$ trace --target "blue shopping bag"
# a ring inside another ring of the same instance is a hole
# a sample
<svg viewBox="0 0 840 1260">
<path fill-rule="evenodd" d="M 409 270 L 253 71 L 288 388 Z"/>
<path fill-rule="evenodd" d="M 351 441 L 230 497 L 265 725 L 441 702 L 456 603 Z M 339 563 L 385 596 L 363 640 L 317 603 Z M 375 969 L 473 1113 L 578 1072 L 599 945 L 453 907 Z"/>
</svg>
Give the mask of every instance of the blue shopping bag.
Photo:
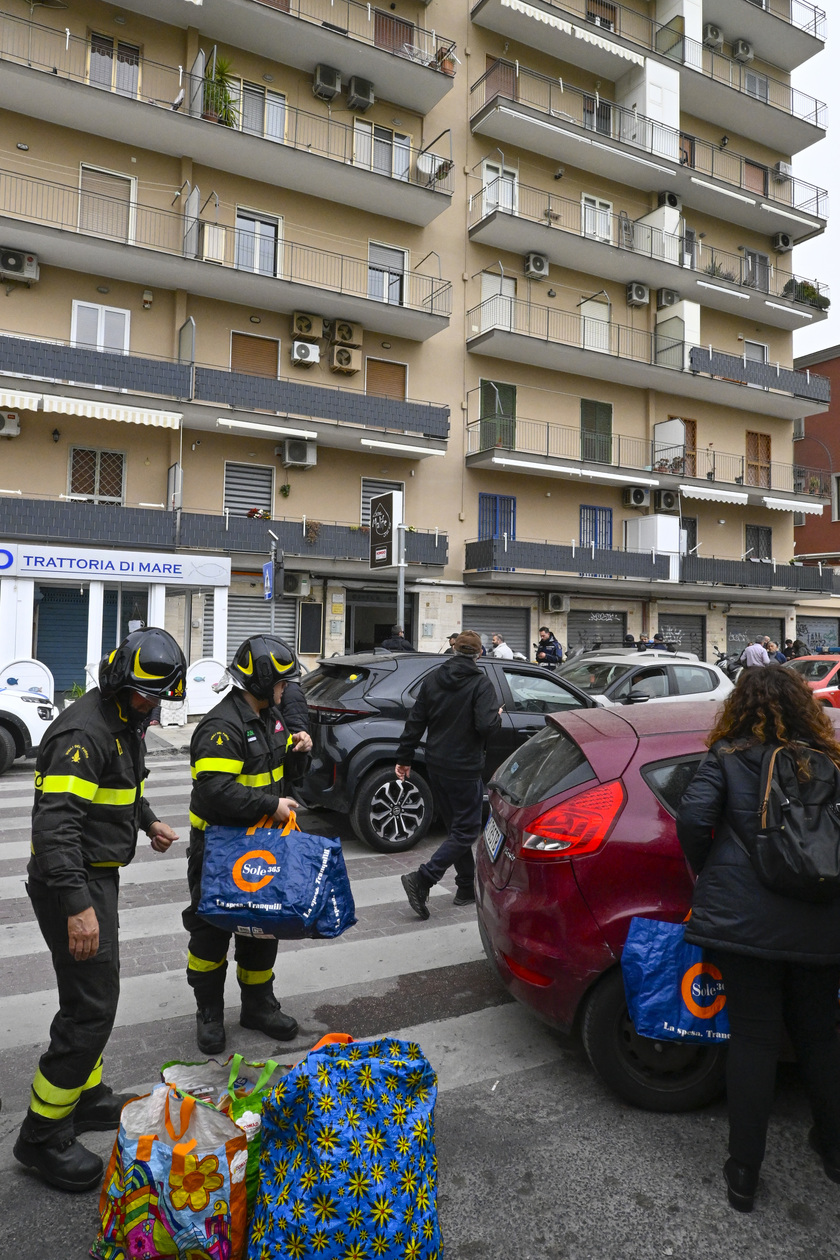
<svg viewBox="0 0 840 1260">
<path fill-rule="evenodd" d="M 685 923 L 673 923 L 635 917 L 631 922 L 621 961 L 628 1010 L 637 1033 L 644 1037 L 666 1040 L 718 1043 L 729 1038 L 729 1024 L 722 978 L 719 969 L 705 957 L 703 949 L 684 940 Z"/>
<path fill-rule="evenodd" d="M 294 812 L 283 829 L 259 825 L 247 829 L 212 825 L 206 829 L 202 876 L 202 893 L 198 910 L 199 916 L 224 929 L 288 939 L 338 936 L 357 922 L 353 897 L 339 839 L 311 835 L 296 829 Z"/>
</svg>

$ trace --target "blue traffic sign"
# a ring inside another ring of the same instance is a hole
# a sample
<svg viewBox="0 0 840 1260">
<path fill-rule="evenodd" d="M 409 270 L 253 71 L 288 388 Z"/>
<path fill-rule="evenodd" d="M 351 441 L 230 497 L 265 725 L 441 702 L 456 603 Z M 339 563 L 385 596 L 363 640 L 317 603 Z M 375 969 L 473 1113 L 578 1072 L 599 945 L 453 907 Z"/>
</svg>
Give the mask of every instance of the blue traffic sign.
<svg viewBox="0 0 840 1260">
<path fill-rule="evenodd" d="M 264 598 L 267 602 L 273 600 L 274 582 L 274 563 L 270 561 L 263 564 Z"/>
</svg>

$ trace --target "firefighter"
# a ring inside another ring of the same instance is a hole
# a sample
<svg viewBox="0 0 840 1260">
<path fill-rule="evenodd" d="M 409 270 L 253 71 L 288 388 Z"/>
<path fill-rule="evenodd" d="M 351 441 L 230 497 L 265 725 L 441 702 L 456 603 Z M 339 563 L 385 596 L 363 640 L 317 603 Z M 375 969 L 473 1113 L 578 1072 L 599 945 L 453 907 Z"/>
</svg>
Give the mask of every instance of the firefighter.
<svg viewBox="0 0 840 1260">
<path fill-rule="evenodd" d="M 27 890 L 42 934 L 50 950 L 58 988 L 59 1010 L 51 1026 L 49 1048 L 42 1056 L 32 1086 L 29 1108 L 13 1150 L 16 1158 L 62 1190 L 82 1191 L 94 1188 L 102 1177 L 102 1159 L 75 1140 L 80 1132 L 118 1128 L 121 1108 L 130 1097 L 115 1094 L 102 1081 L 102 1056 L 114 1023 L 119 995 L 118 898 L 119 868 L 133 860 L 140 828 L 148 834 L 154 851 L 164 853 L 179 836 L 157 818 L 143 793 L 145 772 L 143 735 L 151 711 L 163 699 L 183 701 L 186 661 L 174 638 L 160 628 L 134 630 L 99 666 L 99 686 L 64 710 L 48 728 L 38 752 Z"/>
<path fill-rule="evenodd" d="M 241 644 L 228 671 L 235 687 L 200 721 L 190 743 L 191 767 L 194 782 L 190 805 L 190 844 L 188 856 L 188 878 L 191 900 L 182 917 L 189 934 L 187 979 L 195 994 L 198 1048 L 206 1055 L 217 1055 L 225 1048 L 224 995 L 228 950 L 233 933 L 210 924 L 199 916 L 205 829 L 209 824 L 249 828 L 265 817 L 284 825 L 297 802 L 283 795 L 284 758 L 288 750 L 304 754 L 313 746 L 307 732 L 289 733 L 279 707 L 286 684 L 301 675 L 295 653 L 280 638 L 257 634 Z M 234 951 L 241 996 L 240 1026 L 258 1030 L 277 1040 L 292 1040 L 298 1032 L 297 1021 L 282 1012 L 273 992 L 273 968 L 277 951 L 277 939 L 236 933 Z"/>
</svg>

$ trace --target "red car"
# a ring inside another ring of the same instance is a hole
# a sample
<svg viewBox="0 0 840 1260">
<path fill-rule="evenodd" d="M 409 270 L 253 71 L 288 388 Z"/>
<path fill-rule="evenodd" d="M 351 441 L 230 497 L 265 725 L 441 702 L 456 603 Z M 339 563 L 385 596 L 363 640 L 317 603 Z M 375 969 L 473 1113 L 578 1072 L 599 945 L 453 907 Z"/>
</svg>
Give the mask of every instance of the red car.
<svg viewBox="0 0 840 1260">
<path fill-rule="evenodd" d="M 840 708 L 840 655 L 822 654 L 800 657 L 788 662 L 787 667 L 794 670 L 802 676 L 814 693 L 816 698 L 826 707 Z"/>
</svg>

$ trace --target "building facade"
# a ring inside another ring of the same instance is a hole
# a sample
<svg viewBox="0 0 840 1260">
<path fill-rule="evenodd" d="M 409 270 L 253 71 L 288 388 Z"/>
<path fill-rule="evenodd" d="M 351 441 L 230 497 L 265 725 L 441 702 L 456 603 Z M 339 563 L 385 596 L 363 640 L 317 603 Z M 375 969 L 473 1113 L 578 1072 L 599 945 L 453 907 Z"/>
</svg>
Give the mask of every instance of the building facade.
<svg viewBox="0 0 840 1260">
<path fill-rule="evenodd" d="M 830 596 L 834 574 L 794 563 L 794 514 L 820 514 L 832 491 L 825 461 L 795 462 L 793 424 L 829 406 L 828 379 L 792 364 L 792 330 L 826 317 L 828 291 L 792 271 L 792 246 L 826 228 L 827 194 L 793 175 L 792 157 L 825 134 L 825 106 L 791 86 L 791 73 L 825 46 L 825 15 L 799 0 L 635 0 L 489 0 L 371 5 L 350 0 L 56 0 L 24 14 L 0 5 L 0 98 L 6 139 L 0 189 L 0 271 L 6 294 L 0 341 L 0 547 L 154 552 L 160 565 L 183 562 L 188 581 L 117 580 L 113 569 L 0 572 L 0 599 L 16 613 L 0 652 L 33 653 L 71 681 L 136 618 L 165 620 L 194 658 L 226 655 L 245 633 L 269 625 L 260 572 L 275 533 L 284 562 L 286 592 L 274 615 L 307 658 L 374 646 L 396 617 L 396 576 L 368 570 L 370 497 L 390 488 L 403 490 L 407 528 L 406 632 L 419 649 L 440 651 L 453 629 L 497 630 L 526 654 L 544 622 L 566 643 L 619 642 L 624 633 L 660 630 L 687 647 L 735 646 L 754 630 L 789 633 L 798 604 Z"/>
</svg>

